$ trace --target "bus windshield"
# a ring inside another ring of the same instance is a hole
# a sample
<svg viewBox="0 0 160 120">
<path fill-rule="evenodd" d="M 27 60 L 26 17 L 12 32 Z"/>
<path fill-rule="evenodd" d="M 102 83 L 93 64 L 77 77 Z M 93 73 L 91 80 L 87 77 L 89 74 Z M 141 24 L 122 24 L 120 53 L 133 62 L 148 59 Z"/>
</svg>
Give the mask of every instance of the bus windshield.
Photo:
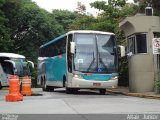
<svg viewBox="0 0 160 120">
<path fill-rule="evenodd" d="M 15 63 L 16 64 L 15 68 L 16 66 L 15 70 L 16 68 L 15 74 L 20 76 L 29 75 L 30 75 L 30 71 L 28 67 L 27 68 L 27 64 L 25 58 L 11 58 L 11 61 L 12 59 Z"/>
<path fill-rule="evenodd" d="M 112 73 L 117 72 L 117 61 L 118 63 L 116 51 L 115 37 L 114 35 L 98 34 L 75 34 L 76 52 L 74 58 L 74 63 L 75 71 L 87 72 L 98 73 Z"/>
<path fill-rule="evenodd" d="M 11 58 L 11 60 L 13 60 L 15 62 L 26 62 L 25 59 L 26 58 Z"/>
</svg>

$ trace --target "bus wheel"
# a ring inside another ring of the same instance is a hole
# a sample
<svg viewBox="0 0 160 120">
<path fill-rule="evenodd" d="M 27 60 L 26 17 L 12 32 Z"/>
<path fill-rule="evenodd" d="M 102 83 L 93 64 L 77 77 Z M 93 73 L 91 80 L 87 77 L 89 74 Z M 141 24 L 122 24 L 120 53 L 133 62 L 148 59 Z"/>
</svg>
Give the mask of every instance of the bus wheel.
<svg viewBox="0 0 160 120">
<path fill-rule="evenodd" d="M 49 91 L 54 92 L 54 87 L 50 86 L 49 87 Z"/>
<path fill-rule="evenodd" d="M 66 78 L 67 77 L 63 76 L 63 87 L 66 87 Z"/>
<path fill-rule="evenodd" d="M 72 89 L 71 88 L 67 88 L 66 86 L 66 92 L 67 94 L 71 94 L 72 93 Z"/>
<path fill-rule="evenodd" d="M 43 89 L 42 87 L 43 91 L 49 91 L 49 88 L 46 84 L 46 80 L 44 80 L 43 83 Z"/>
<path fill-rule="evenodd" d="M 72 88 L 66 88 L 66 93 L 69 94 L 73 94 L 78 92 L 78 89 Z"/>
<path fill-rule="evenodd" d="M 106 89 L 101 89 L 99 90 L 101 95 L 105 95 L 106 91 Z"/>
</svg>

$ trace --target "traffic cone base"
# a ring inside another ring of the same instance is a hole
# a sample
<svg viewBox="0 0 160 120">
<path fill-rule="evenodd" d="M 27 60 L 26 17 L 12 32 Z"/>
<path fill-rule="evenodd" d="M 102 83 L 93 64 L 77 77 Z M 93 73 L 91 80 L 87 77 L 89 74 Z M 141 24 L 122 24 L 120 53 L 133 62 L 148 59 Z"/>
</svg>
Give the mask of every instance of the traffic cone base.
<svg viewBox="0 0 160 120">
<path fill-rule="evenodd" d="M 24 101 L 23 100 L 23 95 L 21 95 L 21 94 L 17 96 L 17 94 L 13 95 L 12 93 L 12 95 L 10 94 L 6 96 L 6 101 L 9 102 Z"/>
<path fill-rule="evenodd" d="M 25 96 L 26 95 L 27 96 L 31 96 L 33 94 L 32 91 L 22 91 L 21 94 Z"/>
</svg>

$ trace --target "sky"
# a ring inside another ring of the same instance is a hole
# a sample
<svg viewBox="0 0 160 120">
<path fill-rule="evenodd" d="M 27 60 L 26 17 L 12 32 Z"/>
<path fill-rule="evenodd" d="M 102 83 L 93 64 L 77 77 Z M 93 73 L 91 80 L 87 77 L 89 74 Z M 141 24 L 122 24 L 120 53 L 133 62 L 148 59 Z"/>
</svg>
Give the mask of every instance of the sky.
<svg viewBox="0 0 160 120">
<path fill-rule="evenodd" d="M 39 7 L 40 5 L 40 7 L 45 9 L 50 12 L 53 10 L 51 9 L 56 9 L 67 10 L 72 11 L 76 10 L 77 4 L 77 2 L 80 2 L 86 6 L 86 12 L 89 13 L 93 14 L 93 15 L 97 13 L 99 11 L 93 8 L 91 8 L 89 4 L 95 1 L 102 1 L 102 0 L 31 0 L 35 2 L 36 2 Z M 128 2 L 133 2 L 133 0 L 128 0 Z M 107 1 L 108 0 L 104 0 L 103 1 Z"/>
</svg>

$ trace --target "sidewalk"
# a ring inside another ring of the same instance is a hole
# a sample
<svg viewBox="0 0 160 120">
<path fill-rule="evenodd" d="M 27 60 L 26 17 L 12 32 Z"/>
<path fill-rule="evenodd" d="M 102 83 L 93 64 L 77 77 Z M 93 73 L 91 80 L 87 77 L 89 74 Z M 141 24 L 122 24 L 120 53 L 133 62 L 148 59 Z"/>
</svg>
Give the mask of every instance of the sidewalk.
<svg viewBox="0 0 160 120">
<path fill-rule="evenodd" d="M 155 92 L 151 92 L 139 93 L 134 93 L 130 92 L 128 87 L 117 87 L 119 88 L 112 89 L 108 89 L 107 92 L 110 92 L 118 94 L 122 94 L 127 96 L 131 96 L 145 98 L 158 99 L 160 99 L 160 94 L 156 94 Z"/>
</svg>

